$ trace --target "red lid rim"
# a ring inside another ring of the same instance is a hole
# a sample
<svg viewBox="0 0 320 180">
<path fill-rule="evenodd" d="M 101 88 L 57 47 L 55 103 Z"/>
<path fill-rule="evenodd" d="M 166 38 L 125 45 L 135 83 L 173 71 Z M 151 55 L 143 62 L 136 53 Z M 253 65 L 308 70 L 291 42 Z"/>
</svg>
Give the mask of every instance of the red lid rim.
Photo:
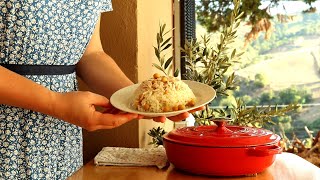
<svg viewBox="0 0 320 180">
<path fill-rule="evenodd" d="M 279 135 L 275 134 L 273 135 L 276 136 L 276 139 L 272 142 L 261 144 L 244 145 L 242 146 L 227 146 L 229 145 L 221 146 L 217 146 L 213 145 L 205 144 L 190 142 L 185 142 L 173 139 L 168 137 L 168 134 L 167 134 L 163 136 L 163 140 L 164 142 L 167 141 L 169 142 L 178 144 L 188 146 L 202 147 L 209 148 L 243 148 L 252 147 L 267 146 L 274 145 L 278 143 L 280 141 L 281 137 Z"/>
<path fill-rule="evenodd" d="M 226 126 L 221 128 L 220 126 L 194 126 L 190 127 L 185 127 L 176 129 L 164 135 L 163 139 L 171 142 L 176 143 L 187 145 L 197 146 L 212 147 L 252 147 L 266 145 L 271 145 L 275 144 L 280 141 L 281 137 L 279 135 L 275 134 L 269 130 L 264 129 L 260 128 L 244 127 L 240 126 Z"/>
</svg>

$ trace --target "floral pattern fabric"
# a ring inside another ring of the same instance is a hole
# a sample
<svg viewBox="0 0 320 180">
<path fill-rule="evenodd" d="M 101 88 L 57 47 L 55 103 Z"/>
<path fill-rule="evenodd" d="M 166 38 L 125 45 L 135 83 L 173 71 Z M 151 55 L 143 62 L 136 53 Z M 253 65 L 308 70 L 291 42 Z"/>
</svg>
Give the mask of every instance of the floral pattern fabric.
<svg viewBox="0 0 320 180">
<path fill-rule="evenodd" d="M 50 65 L 74 65 L 79 61 L 89 41 L 100 13 L 106 11 L 112 11 L 111 0 L 2 0 L 0 3 L 0 63 L 7 64 Z M 50 116 L 29 110 L 0 104 L 0 180 L 5 179 L 43 179 L 58 180 L 65 179 L 82 166 L 82 134 L 81 128 Z M 77 90 L 76 73 L 64 75 L 26 75 L 26 77 L 56 92 L 67 92 Z"/>
</svg>

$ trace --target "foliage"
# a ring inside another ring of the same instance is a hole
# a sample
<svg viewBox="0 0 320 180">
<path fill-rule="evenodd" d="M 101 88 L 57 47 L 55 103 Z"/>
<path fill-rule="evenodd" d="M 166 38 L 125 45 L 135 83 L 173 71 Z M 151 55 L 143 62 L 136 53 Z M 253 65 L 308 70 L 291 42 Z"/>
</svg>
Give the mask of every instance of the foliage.
<svg viewBox="0 0 320 180">
<path fill-rule="evenodd" d="M 241 18 L 246 21 L 251 25 L 251 30 L 246 36 L 247 40 L 249 41 L 257 38 L 260 32 L 266 32 L 265 38 L 269 38 L 273 28 L 271 21 L 272 17 L 269 12 L 269 8 L 278 4 L 282 0 L 270 0 L 270 4 L 266 8 L 262 9 L 260 7 L 263 1 L 264 0 L 241 0 L 241 4 L 240 9 L 245 14 Z M 225 16 L 230 14 L 233 8 L 231 0 L 221 0 L 217 1 L 209 0 L 199 0 L 196 6 L 197 19 L 202 26 L 206 27 L 208 32 L 212 32 L 219 31 L 223 27 L 228 24 L 230 24 L 230 20 L 225 18 Z M 304 0 L 305 3 L 309 5 L 310 8 L 305 10 L 304 13 L 310 12 L 314 12 L 317 10 L 311 4 L 317 0 Z M 278 14 L 278 20 L 281 22 L 286 22 L 293 17 L 288 15 L 282 14 Z"/>
<path fill-rule="evenodd" d="M 320 129 L 320 118 L 316 120 L 311 123 L 309 123 L 311 124 L 307 126 L 310 128 L 315 129 Z"/>
<path fill-rule="evenodd" d="M 217 43 L 216 47 L 212 47 L 208 46 L 211 39 L 205 35 L 202 38 L 202 43 L 196 40 L 186 41 L 186 43 L 182 49 L 182 51 L 185 55 L 186 63 L 186 74 L 183 75 L 185 79 L 189 79 L 207 84 L 213 87 L 217 92 L 217 94 L 228 95 L 227 92 L 229 90 L 235 90 L 236 88 L 235 74 L 233 72 L 230 76 L 226 76 L 226 73 L 232 64 L 236 62 L 240 56 L 244 53 L 237 53 L 236 49 L 231 50 L 230 52 L 229 45 L 235 41 L 237 31 L 236 31 L 240 24 L 240 19 L 242 15 L 239 8 L 239 1 L 235 0 L 234 3 L 235 7 L 228 19 L 229 19 L 230 24 L 224 27 L 220 36 L 219 43 Z"/>
<path fill-rule="evenodd" d="M 162 145 L 163 145 L 163 136 L 166 132 L 160 127 L 156 127 L 158 128 L 151 128 L 153 129 L 149 130 L 148 135 L 152 137 L 152 142 L 148 143 L 151 145 L 154 145 L 156 147 Z"/>
<path fill-rule="evenodd" d="M 260 128 L 271 124 L 277 124 L 271 119 L 274 117 L 282 117 L 287 116 L 287 113 L 295 110 L 299 108 L 300 106 L 296 104 L 290 104 L 287 106 L 282 107 L 269 105 L 265 107 L 264 106 L 260 107 L 256 106 L 248 107 L 245 105 L 241 99 L 237 99 L 236 104 L 237 105 L 232 105 L 232 108 L 220 109 L 214 110 L 217 114 L 216 116 L 224 117 L 227 116 L 232 118 L 233 120 L 233 124 L 241 126 L 247 126 L 256 127 Z"/>
<path fill-rule="evenodd" d="M 166 50 L 172 46 L 171 39 L 172 41 L 172 37 L 169 37 L 165 39 L 165 37 L 168 33 L 172 31 L 172 30 L 165 31 L 166 29 L 166 24 L 160 24 L 159 27 L 159 34 L 158 32 L 156 37 L 157 41 L 157 45 L 154 49 L 155 54 L 160 64 L 160 65 L 153 63 L 153 66 L 160 70 L 161 71 L 166 75 L 169 75 L 172 70 L 173 58 L 173 56 L 170 56 L 167 60 L 165 54 L 163 54 L 165 50 Z M 179 73 L 179 71 L 177 68 L 174 72 L 174 77 L 177 77 Z"/>
<path fill-rule="evenodd" d="M 258 88 L 262 88 L 266 86 L 267 82 L 267 81 L 264 75 L 260 74 L 256 74 L 255 76 L 254 85 Z"/>
<path fill-rule="evenodd" d="M 209 47 L 210 38 L 203 36 L 202 44 L 196 41 L 191 40 L 190 42 L 187 41 L 182 52 L 185 53 L 187 72 L 184 76 L 188 79 L 201 82 L 209 85 L 216 89 L 218 95 L 229 96 L 228 91 L 237 89 L 237 82 L 235 79 L 235 73 L 231 73 L 231 75 L 227 76 L 229 68 L 240 58 L 243 53 L 237 53 L 237 49 L 230 50 L 230 45 L 235 41 L 237 30 L 240 24 L 242 13 L 240 11 L 240 0 L 234 0 L 234 8 L 229 18 L 229 24 L 223 27 L 219 42 L 216 48 Z M 214 111 L 207 107 L 204 111 L 194 113 L 194 116 L 198 125 L 206 125 L 211 123 L 206 120 L 213 116 L 225 117 L 226 116 L 234 118 L 234 124 L 246 126 L 252 126 L 261 127 L 266 123 L 272 123 L 271 117 L 278 116 L 284 116 L 286 113 L 298 108 L 298 105 L 290 105 L 287 107 L 279 109 L 277 107 L 273 108 L 262 108 L 258 109 L 257 107 L 247 108 L 239 98 L 234 105 L 229 109 L 227 105 L 227 110 L 219 109 L 215 109 Z M 260 84 L 254 84 L 261 88 L 266 84 L 265 79 L 262 75 L 257 75 L 256 78 Z"/>
<path fill-rule="evenodd" d="M 251 80 L 247 78 L 243 78 L 238 77 L 239 81 L 239 89 L 235 90 L 233 95 L 237 98 L 247 98 L 244 100 L 245 104 L 253 106 L 254 105 L 278 104 L 282 105 L 285 104 L 289 104 L 294 103 L 299 104 L 303 104 L 312 102 L 312 94 L 309 89 L 293 86 L 282 90 L 276 91 L 272 90 L 266 91 L 267 88 L 263 88 L 256 85 L 255 82 L 257 80 Z M 222 106 L 223 99 L 216 99 L 212 105 L 218 106 Z M 269 85 L 264 83 L 263 76 L 255 79 L 260 79 L 263 83 L 265 87 Z M 248 95 L 250 97 L 244 97 Z"/>
<path fill-rule="evenodd" d="M 305 90 L 304 89 L 300 89 L 296 87 L 291 87 L 279 92 L 279 96 L 278 99 L 282 101 L 281 102 L 285 104 L 294 102 L 297 103 L 302 103 L 302 104 L 306 103 L 311 102 L 312 98 L 312 95 Z"/>
<path fill-rule="evenodd" d="M 195 126 L 204 125 L 210 125 L 211 123 L 208 119 L 212 117 L 213 116 L 213 112 L 215 112 L 210 108 L 208 107 L 210 106 L 206 106 L 206 109 L 202 111 L 200 111 L 193 113 L 193 115 L 195 119 Z"/>
<path fill-rule="evenodd" d="M 230 23 L 229 19 L 225 19 L 225 16 L 230 14 L 232 11 L 232 1 L 226 0 L 215 1 L 209 0 L 199 0 L 196 6 L 196 10 L 198 19 L 201 25 L 205 26 L 207 28 L 208 32 L 218 31 L 225 25 Z M 267 9 L 258 9 L 261 4 L 260 0 L 252 0 L 250 1 L 242 0 L 241 5 L 241 11 L 245 12 L 244 16 L 241 18 L 245 19 L 248 17 L 253 24 L 257 21 L 263 18 L 271 18 L 269 14 L 267 13 Z M 278 0 L 273 0 L 273 2 L 276 2 L 280 0 Z"/>
<path fill-rule="evenodd" d="M 294 43 L 297 38 L 304 36 L 309 36 L 320 35 L 319 31 L 318 30 L 320 26 L 320 24 L 318 20 L 319 19 L 319 15 L 318 13 L 315 13 L 311 14 L 304 14 L 300 16 L 297 16 L 297 19 L 302 19 L 287 24 L 283 24 L 279 23 L 273 21 L 274 26 L 274 30 L 272 35 L 269 39 L 268 41 L 265 41 L 263 37 L 260 37 L 253 41 L 249 47 L 258 52 L 260 56 L 268 53 L 272 50 L 279 48 L 284 48 L 285 46 L 288 48 L 293 49 L 297 47 L 298 46 Z"/>
</svg>

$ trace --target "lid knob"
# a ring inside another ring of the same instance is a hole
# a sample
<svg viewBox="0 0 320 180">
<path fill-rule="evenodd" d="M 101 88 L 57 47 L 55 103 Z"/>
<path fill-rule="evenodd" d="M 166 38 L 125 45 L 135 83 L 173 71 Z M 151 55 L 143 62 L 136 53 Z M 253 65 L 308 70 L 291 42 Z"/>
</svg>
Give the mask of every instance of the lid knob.
<svg viewBox="0 0 320 180">
<path fill-rule="evenodd" d="M 223 135 L 224 134 L 229 134 L 233 132 L 233 131 L 227 128 L 226 126 L 227 122 L 229 122 L 233 120 L 230 118 L 213 118 L 209 120 L 212 121 L 218 126 L 215 130 L 216 133 L 219 134 Z"/>
</svg>

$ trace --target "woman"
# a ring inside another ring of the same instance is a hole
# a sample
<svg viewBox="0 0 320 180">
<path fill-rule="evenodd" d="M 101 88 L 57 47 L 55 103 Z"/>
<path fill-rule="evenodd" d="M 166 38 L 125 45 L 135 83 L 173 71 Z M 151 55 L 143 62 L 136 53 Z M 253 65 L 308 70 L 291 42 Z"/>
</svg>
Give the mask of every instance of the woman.
<svg viewBox="0 0 320 180">
<path fill-rule="evenodd" d="M 114 109 L 109 103 L 108 98 L 117 90 L 132 84 L 112 59 L 104 53 L 100 42 L 99 29 L 100 13 L 111 10 L 111 0 L 52 0 L 48 1 L 40 0 L 17 1 L 5 0 L 0 3 L 0 114 L 0 179 L 65 179 L 82 166 L 82 140 L 81 127 L 91 131 L 99 129 L 108 129 L 116 127 L 134 119 L 142 118 L 141 115 L 126 113 L 117 114 L 118 110 Z M 97 93 L 77 91 L 76 74 Z M 170 119 L 176 121 L 187 118 L 188 113 L 184 113 Z M 100 106 L 106 109 L 105 113 L 97 112 L 94 106 Z M 164 116 L 153 119 L 158 122 L 164 122 Z"/>
</svg>

